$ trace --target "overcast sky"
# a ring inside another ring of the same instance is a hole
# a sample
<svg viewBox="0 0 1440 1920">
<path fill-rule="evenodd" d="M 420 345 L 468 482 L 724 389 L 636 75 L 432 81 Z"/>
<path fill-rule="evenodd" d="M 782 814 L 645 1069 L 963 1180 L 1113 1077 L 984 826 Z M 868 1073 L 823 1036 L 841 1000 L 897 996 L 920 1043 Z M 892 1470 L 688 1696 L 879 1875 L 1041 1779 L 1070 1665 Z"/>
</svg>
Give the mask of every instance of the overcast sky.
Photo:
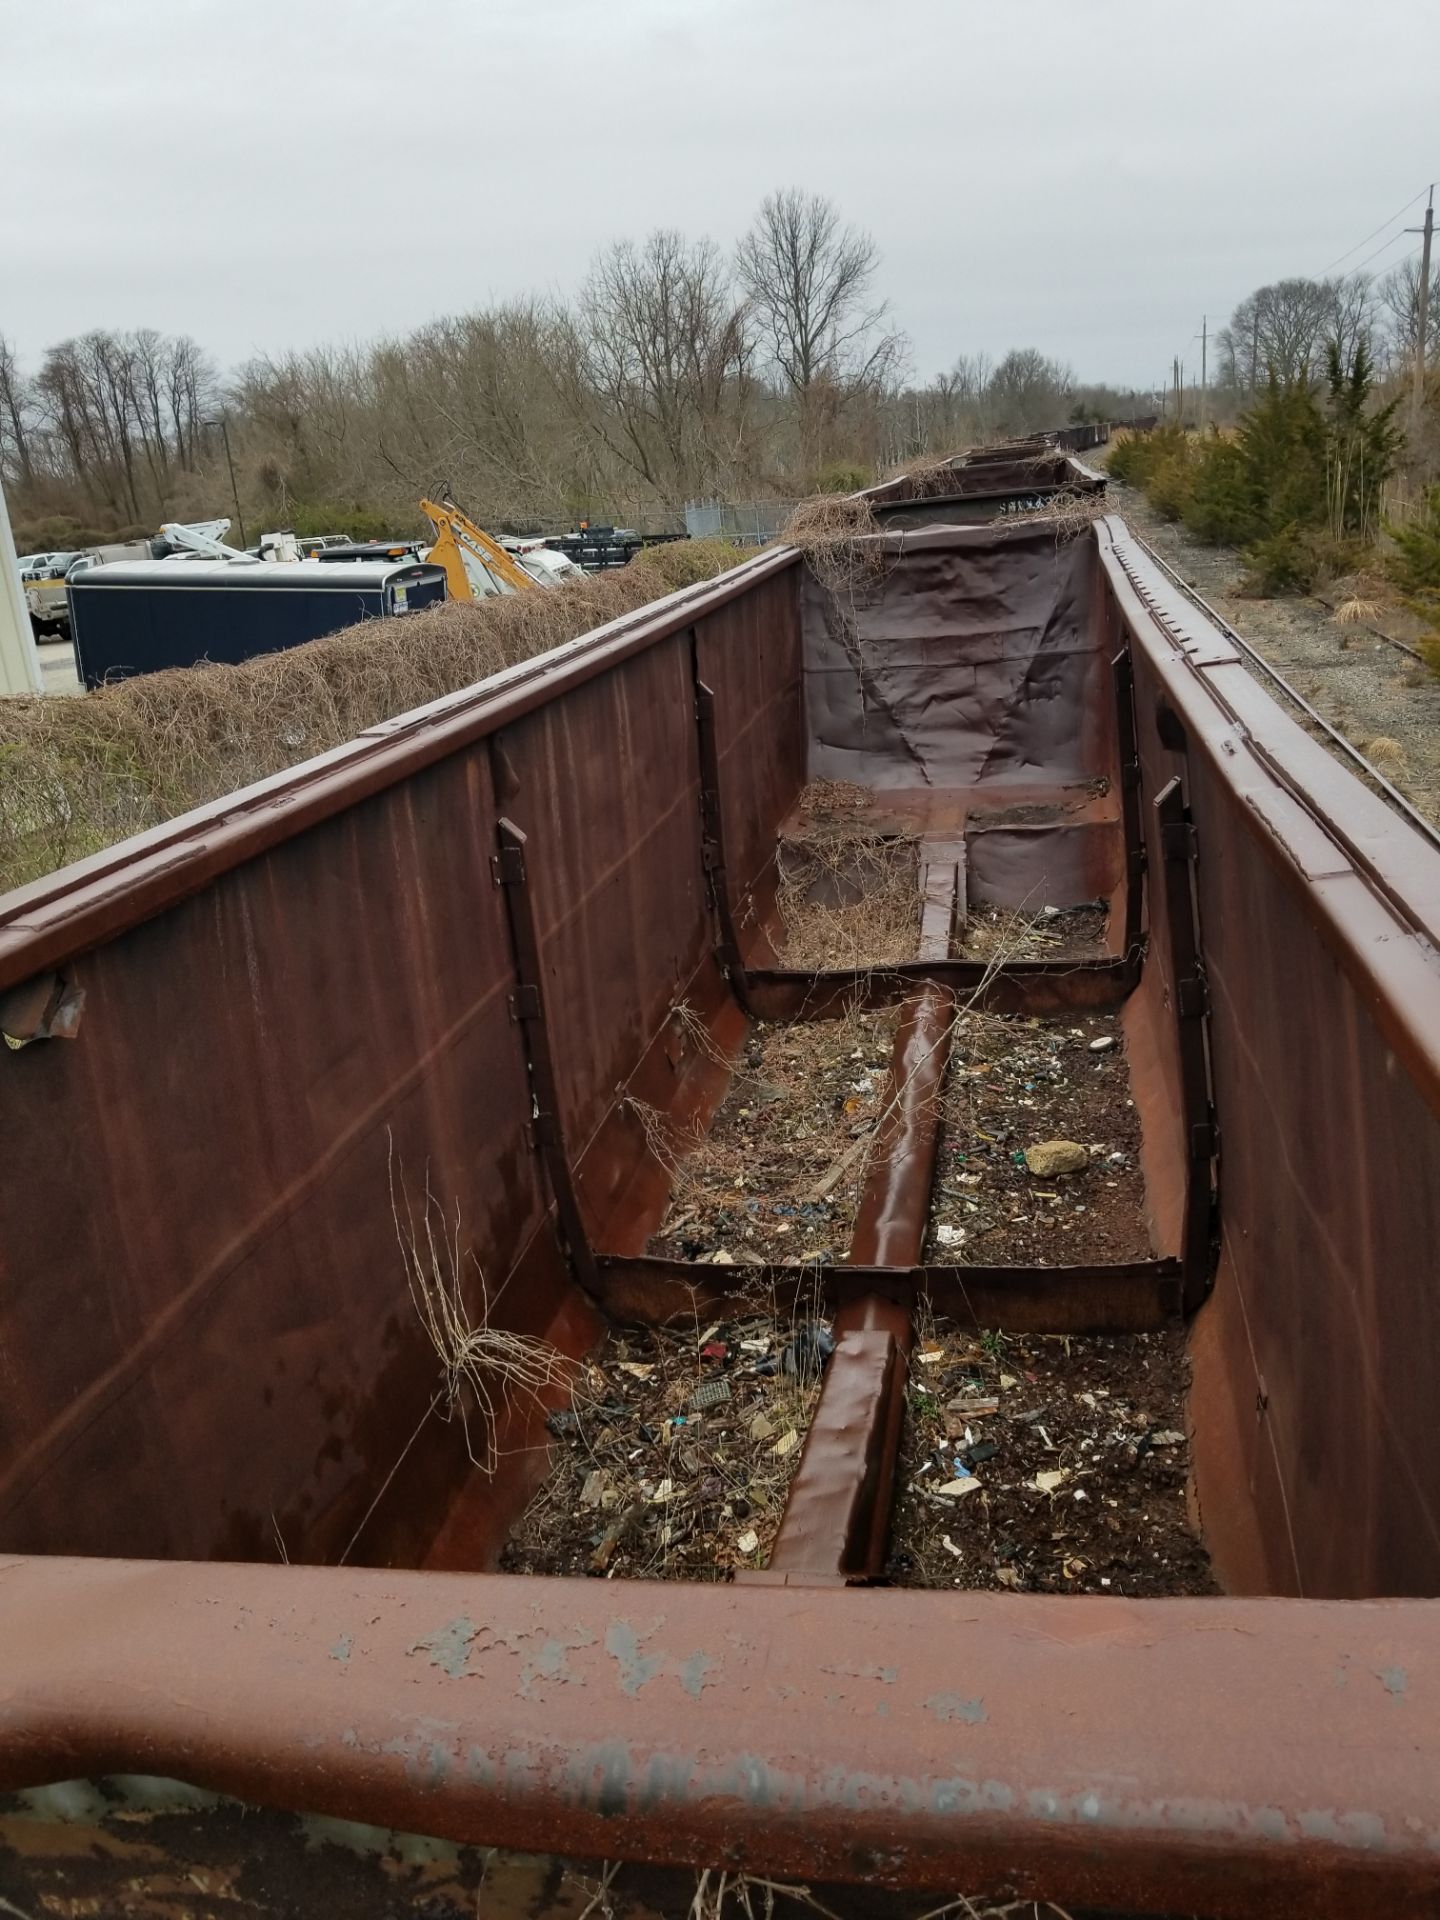
<svg viewBox="0 0 1440 1920">
<path fill-rule="evenodd" d="M 1440 0 L 1209 0 L 899 0 L 429 0 L 425 7 L 363 0 L 0 0 L 6 84 L 0 97 L 0 325 L 32 365 L 47 343 L 98 325 L 192 333 L 225 366 L 259 352 L 374 335 L 531 290 L 565 292 L 601 243 L 668 224 L 730 245 L 768 189 L 793 183 L 828 195 L 881 245 L 883 286 L 922 377 L 969 351 L 1035 344 L 1093 379 L 1150 385 L 1256 283 L 1362 263 L 1403 221 L 1356 247 L 1440 170 Z M 1395 242 L 1370 264 L 1377 272 L 1405 256 L 1414 239 Z"/>
</svg>

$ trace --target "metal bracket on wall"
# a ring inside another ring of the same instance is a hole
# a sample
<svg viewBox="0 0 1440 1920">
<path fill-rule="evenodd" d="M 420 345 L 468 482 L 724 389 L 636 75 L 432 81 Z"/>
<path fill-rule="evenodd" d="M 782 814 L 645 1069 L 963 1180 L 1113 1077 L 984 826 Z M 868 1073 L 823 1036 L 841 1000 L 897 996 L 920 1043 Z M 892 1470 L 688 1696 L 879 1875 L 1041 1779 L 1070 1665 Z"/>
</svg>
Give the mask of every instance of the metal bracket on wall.
<svg viewBox="0 0 1440 1920">
<path fill-rule="evenodd" d="M 522 1027 L 534 1109 L 530 1136 L 544 1163 L 562 1237 L 577 1280 L 593 1297 L 597 1292 L 597 1269 L 586 1231 L 558 1110 L 558 1094 L 545 1011 L 538 937 L 525 860 L 526 834 L 503 816 L 498 823 L 499 850 L 490 860 L 495 884 L 504 890 L 517 984 L 509 999 L 510 1016 Z"/>
<path fill-rule="evenodd" d="M 1127 645 L 1111 659 L 1114 686 L 1121 779 L 1122 819 L 1126 857 L 1125 954 L 1134 956 L 1141 944 L 1143 888 L 1146 857 L 1141 817 L 1141 774 L 1136 727 L 1133 663 Z"/>
<path fill-rule="evenodd" d="M 1181 1250 L 1182 1288 L 1185 1311 L 1191 1312 L 1203 1302 L 1213 1281 L 1212 1254 L 1216 1225 L 1216 1196 L 1213 1163 L 1218 1143 L 1210 1081 L 1208 1035 L 1209 998 L 1201 961 L 1193 869 L 1198 856 L 1198 839 L 1178 776 L 1167 783 L 1154 802 L 1165 872 L 1165 908 L 1172 962 L 1188 1166 Z"/>
<path fill-rule="evenodd" d="M 699 757 L 702 859 L 716 932 L 716 956 L 740 1007 L 748 1014 L 751 1010 L 747 979 L 730 901 L 716 734 L 714 692 L 700 679 L 697 641 L 692 628 L 691 647 Z"/>
</svg>

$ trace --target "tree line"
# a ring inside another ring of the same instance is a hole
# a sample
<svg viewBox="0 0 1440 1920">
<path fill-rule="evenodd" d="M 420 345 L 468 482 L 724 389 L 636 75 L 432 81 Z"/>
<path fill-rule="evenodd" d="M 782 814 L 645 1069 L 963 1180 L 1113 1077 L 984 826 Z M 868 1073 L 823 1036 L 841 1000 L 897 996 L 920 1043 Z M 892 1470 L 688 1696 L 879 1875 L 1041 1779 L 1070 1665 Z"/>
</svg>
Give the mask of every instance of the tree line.
<svg viewBox="0 0 1440 1920">
<path fill-rule="evenodd" d="M 959 356 L 949 370 L 917 383 L 908 344 L 879 290 L 879 248 L 826 198 L 789 188 L 768 196 L 733 253 L 670 229 L 603 247 L 569 299 L 522 298 L 427 323 L 403 336 L 356 347 L 313 347 L 255 359 L 225 376 L 194 340 L 151 332 L 94 331 L 53 346 L 30 374 L 0 336 L 0 462 L 18 535 L 66 526 L 103 532 L 229 510 L 230 482 L 219 422 L 225 422 L 242 506 L 257 523 L 377 534 L 413 525 L 419 496 L 448 490 L 478 518 L 500 528 L 598 517 L 678 516 L 690 500 L 779 498 L 861 485 L 893 465 L 970 442 L 1147 408 L 1149 397 L 1080 385 L 1071 369 L 1031 348 Z"/>
<path fill-rule="evenodd" d="M 1254 400 L 1273 378 L 1283 388 L 1321 384 L 1327 378 L 1327 355 L 1333 344 L 1346 371 L 1362 351 L 1375 377 L 1382 382 L 1406 380 L 1414 367 L 1419 334 L 1421 277 L 1419 260 L 1410 259 L 1379 277 L 1364 272 L 1320 278 L 1290 277 L 1257 288 L 1237 304 L 1227 324 L 1216 333 L 1211 418 L 1233 414 Z M 1426 325 L 1426 362 L 1440 356 L 1440 264 L 1433 269 Z"/>
</svg>

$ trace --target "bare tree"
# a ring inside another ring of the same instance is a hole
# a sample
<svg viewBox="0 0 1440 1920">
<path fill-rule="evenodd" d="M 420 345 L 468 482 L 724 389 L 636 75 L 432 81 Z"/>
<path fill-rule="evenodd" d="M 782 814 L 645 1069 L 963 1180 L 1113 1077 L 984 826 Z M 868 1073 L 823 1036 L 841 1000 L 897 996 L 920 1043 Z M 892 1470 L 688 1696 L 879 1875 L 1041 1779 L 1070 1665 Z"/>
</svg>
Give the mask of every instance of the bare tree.
<svg viewBox="0 0 1440 1920">
<path fill-rule="evenodd" d="M 1050 429 L 1064 424 L 1074 386 L 1073 370 L 1031 348 L 1011 350 L 995 368 L 986 387 L 987 408 L 996 427 L 1006 434 L 1022 434 Z"/>
<path fill-rule="evenodd" d="M 711 490 L 739 454 L 750 356 L 745 314 L 731 291 L 722 257 L 709 241 L 688 242 L 674 230 L 659 230 L 641 246 L 624 240 L 596 258 L 572 312 L 561 320 L 558 385 L 576 421 L 672 508 Z"/>
<path fill-rule="evenodd" d="M 1392 365 L 1402 370 L 1413 366 L 1418 341 L 1421 274 L 1419 258 L 1409 258 L 1386 274 L 1378 283 L 1378 300 L 1386 322 L 1386 343 Z M 1432 271 L 1427 313 L 1427 335 L 1425 355 L 1427 363 L 1440 353 L 1440 263 Z"/>
<path fill-rule="evenodd" d="M 793 394 L 808 397 L 820 383 L 842 392 L 856 388 L 880 388 L 893 377 L 905 352 L 902 335 L 882 329 L 890 306 L 872 296 L 880 252 L 870 235 L 844 225 L 830 200 L 792 187 L 767 197 L 735 255 L 735 268 L 777 370 Z"/>
<path fill-rule="evenodd" d="M 1348 367 L 1360 342 L 1369 346 L 1373 327 L 1373 305 L 1369 279 L 1359 274 L 1324 280 L 1292 278 L 1261 287 L 1237 305 L 1228 325 L 1217 334 L 1218 366 L 1222 383 L 1251 396 L 1273 376 L 1281 386 L 1290 386 L 1319 377 L 1327 341 L 1336 340 Z"/>
<path fill-rule="evenodd" d="M 21 485 L 28 485 L 34 477 L 31 441 L 33 399 L 29 382 L 21 372 L 13 347 L 4 335 L 0 335 L 0 464 L 12 454 Z"/>
</svg>

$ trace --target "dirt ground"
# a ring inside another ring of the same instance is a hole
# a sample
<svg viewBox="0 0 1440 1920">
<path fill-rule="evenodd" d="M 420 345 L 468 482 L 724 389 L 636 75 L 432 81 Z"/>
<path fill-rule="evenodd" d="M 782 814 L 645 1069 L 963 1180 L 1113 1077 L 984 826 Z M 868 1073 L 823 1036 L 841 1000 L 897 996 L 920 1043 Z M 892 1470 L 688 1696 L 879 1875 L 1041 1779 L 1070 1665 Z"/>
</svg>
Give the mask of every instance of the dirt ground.
<svg viewBox="0 0 1440 1920">
<path fill-rule="evenodd" d="M 824 1359 L 823 1321 L 805 1315 L 778 1317 L 771 1304 L 758 1298 L 754 1316 L 678 1330 L 612 1332 L 585 1368 L 570 1411 L 551 1416 L 553 1469 L 513 1531 L 499 1562 L 504 1572 L 724 1581 L 739 1567 L 764 1567 L 818 1395 Z"/>
<path fill-rule="evenodd" d="M 1032 914 L 990 906 L 971 907 L 955 949 L 957 957 L 969 959 L 1091 959 L 1105 957 L 1109 909 L 1104 903 L 1065 909 L 1046 907 Z"/>
<path fill-rule="evenodd" d="M 1237 592 L 1246 567 L 1233 549 L 1206 546 L 1156 514 L 1140 491 L 1110 480 L 1111 507 L 1268 660 L 1323 717 L 1357 747 L 1424 815 L 1440 823 L 1440 677 L 1363 627 L 1342 625 L 1320 599 L 1296 596 L 1265 600 L 1242 597 Z M 1387 610 L 1376 622 L 1404 638 L 1405 616 Z M 1283 696 L 1262 676 L 1261 683 L 1285 706 Z"/>
<path fill-rule="evenodd" d="M 675 1139 L 658 1115 L 649 1119 L 657 1151 L 675 1170 L 670 1207 L 647 1252 L 667 1257 L 724 1264 L 839 1260 L 848 1248 L 871 1136 L 883 1102 L 898 1010 L 891 1008 L 809 1023 L 756 1023 L 745 1045 L 729 1091 L 703 1140 Z"/>
<path fill-rule="evenodd" d="M 1181 1332 L 1109 1338 L 972 1336 L 942 1322 L 922 1327 L 913 1352 L 887 1577 L 894 1585 L 1098 1593 L 1149 1597 L 1217 1592 L 1204 1550 L 1187 1523 L 1188 1444 L 1182 1428 L 1186 1364 Z"/>
<path fill-rule="evenodd" d="M 927 1260 L 961 1264 L 1062 1265 L 1150 1258 L 1152 1251 L 1144 1219 L 1144 1187 L 1139 1162 L 1140 1126 L 1130 1091 L 1123 1036 L 1117 1015 L 1086 1014 L 1061 1022 L 971 1012 L 961 1016 L 952 1043 L 926 1248 Z M 1055 1140 L 1085 1148 L 1087 1164 L 1080 1170 L 1039 1178 L 1027 1165 L 1026 1149 Z"/>
</svg>

